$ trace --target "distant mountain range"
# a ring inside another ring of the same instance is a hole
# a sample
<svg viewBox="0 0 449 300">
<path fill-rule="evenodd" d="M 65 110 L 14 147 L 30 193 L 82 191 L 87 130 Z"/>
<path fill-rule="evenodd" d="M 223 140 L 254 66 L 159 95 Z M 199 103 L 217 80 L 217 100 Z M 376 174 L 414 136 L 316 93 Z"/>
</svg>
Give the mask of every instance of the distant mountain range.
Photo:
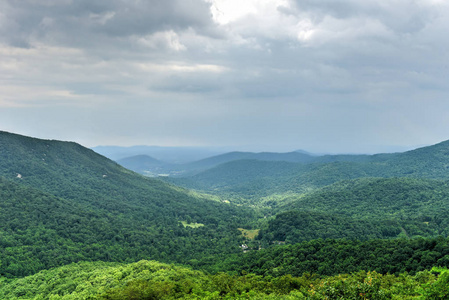
<svg viewBox="0 0 449 300">
<path fill-rule="evenodd" d="M 291 193 L 302 193 L 344 180 L 368 177 L 405 177 L 435 179 L 449 179 L 449 140 L 438 144 L 401 153 L 368 155 L 327 155 L 314 157 L 299 153 L 295 156 L 290 154 L 266 155 L 251 155 L 247 154 L 240 156 L 240 160 L 234 159 L 203 171 L 183 178 L 171 178 L 170 182 L 189 188 L 247 198 L 255 198 L 265 197 L 276 194 Z M 301 162 L 292 162 L 291 156 L 303 161 Z M 236 158 L 236 155 L 225 155 L 219 157 Z M 253 159 L 263 157 L 264 160 Z"/>
<path fill-rule="evenodd" d="M 116 160 L 121 165 L 140 174 L 148 176 L 171 176 L 182 177 L 194 175 L 198 173 L 226 163 L 241 160 L 250 160 L 287 162 L 308 164 L 313 163 L 346 162 L 361 162 L 378 161 L 396 155 L 394 154 L 360 155 L 350 155 L 346 154 L 338 155 L 322 155 L 320 156 L 306 153 L 303 151 L 297 151 L 284 153 L 268 152 L 261 152 L 257 153 L 251 152 L 240 152 L 236 151 L 222 154 L 187 163 L 168 163 L 154 158 L 148 155 L 137 155 Z"/>
<path fill-rule="evenodd" d="M 146 155 L 169 164 L 181 164 L 199 160 L 224 153 L 230 150 L 225 148 L 201 147 L 172 147 L 150 146 L 133 146 L 129 147 L 113 146 L 98 146 L 92 148 L 92 150 L 113 160 L 120 160 L 129 157 L 142 155 Z"/>
</svg>

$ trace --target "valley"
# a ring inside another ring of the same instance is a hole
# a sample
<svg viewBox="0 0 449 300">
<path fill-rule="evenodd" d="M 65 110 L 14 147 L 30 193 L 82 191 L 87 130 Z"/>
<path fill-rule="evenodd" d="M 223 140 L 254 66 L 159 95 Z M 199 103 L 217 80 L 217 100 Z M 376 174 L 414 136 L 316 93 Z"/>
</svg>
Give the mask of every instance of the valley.
<svg viewBox="0 0 449 300">
<path fill-rule="evenodd" d="M 332 294 L 319 286 L 332 287 L 335 298 L 360 293 L 358 282 L 376 281 L 378 285 L 370 291 L 372 299 L 382 299 L 380 291 L 391 298 L 417 299 L 433 293 L 449 293 L 443 284 L 449 265 L 449 141 L 402 153 L 371 155 L 312 155 L 304 152 L 278 153 L 231 152 L 180 164 L 168 163 L 142 155 L 113 161 L 76 143 L 37 139 L 0 131 L 0 295 L 2 299 L 152 299 L 235 299 L 323 299 Z M 142 176 L 155 169 L 165 172 L 177 170 L 177 175 L 158 177 Z M 343 289 L 342 281 L 350 284 Z"/>
</svg>

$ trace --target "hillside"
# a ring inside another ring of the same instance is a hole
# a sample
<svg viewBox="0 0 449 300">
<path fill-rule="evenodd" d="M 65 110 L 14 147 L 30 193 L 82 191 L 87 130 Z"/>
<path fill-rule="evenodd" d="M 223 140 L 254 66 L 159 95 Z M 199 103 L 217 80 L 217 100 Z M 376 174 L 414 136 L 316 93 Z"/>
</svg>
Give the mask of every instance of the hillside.
<svg viewBox="0 0 449 300">
<path fill-rule="evenodd" d="M 75 143 L 55 141 L 41 140 L 5 133 L 0 133 L 0 175 L 8 180 L 68 199 L 91 206 L 121 210 L 119 206 L 144 207 L 152 209 L 156 212 L 165 210 L 174 212 L 181 217 L 188 216 L 195 219 L 199 217 L 204 218 L 204 214 L 198 213 L 202 207 L 218 212 L 220 207 L 224 207 L 228 210 L 233 208 L 221 204 L 189 196 L 182 190 L 158 180 L 144 177 L 136 174 L 122 167 L 116 163 L 94 152 Z"/>
<path fill-rule="evenodd" d="M 250 160 L 273 161 L 298 162 L 308 163 L 313 161 L 314 157 L 308 154 L 297 152 L 278 153 L 272 152 L 262 152 L 258 153 L 250 152 L 230 152 L 221 155 L 215 156 L 198 161 L 186 165 L 190 168 L 195 169 L 208 169 L 216 166 L 220 164 L 238 160 Z"/>
<path fill-rule="evenodd" d="M 379 164 L 348 162 L 316 163 L 307 164 L 278 161 L 240 160 L 226 163 L 192 176 L 181 178 L 165 178 L 170 182 L 188 188 L 200 190 L 220 195 L 224 195 L 233 198 L 242 198 L 255 200 L 275 194 L 296 193 L 302 193 L 328 185 L 344 179 L 353 179 L 363 177 L 380 177 L 384 173 L 383 166 Z"/>
<path fill-rule="evenodd" d="M 74 143 L 34 139 L 8 133 L 0 132 L 0 170 L 2 201 L 0 233 L 7 238 L 1 240 L 3 248 L 0 269 L 0 273 L 7 276 L 23 276 L 47 268 L 71 262 L 83 260 L 131 261 L 146 258 L 168 261 L 187 262 L 194 259 L 196 264 L 210 255 L 221 255 L 238 251 L 239 235 L 238 228 L 251 221 L 253 214 L 250 210 L 194 196 L 181 189 L 155 179 L 143 177 L 92 151 Z M 184 227 L 180 222 L 205 224 L 199 228 Z"/>
<path fill-rule="evenodd" d="M 319 239 L 340 239 L 359 240 L 404 238 L 424 236 L 426 237 L 439 236 L 441 232 L 446 230 L 438 224 L 425 222 L 421 219 L 410 216 L 406 219 L 397 219 L 399 220 L 385 218 L 369 219 L 370 218 L 359 219 L 335 213 L 334 214 L 311 211 L 288 211 L 277 214 L 275 218 L 269 221 L 267 228 L 259 231 L 259 235 L 255 238 L 265 247 L 279 243 L 293 244 L 301 242 Z"/>
<path fill-rule="evenodd" d="M 449 183 L 445 181 L 407 178 L 362 178 L 362 179 L 342 181 L 300 197 L 294 197 L 287 199 L 287 203 L 279 207 L 279 211 L 291 210 L 314 211 L 330 213 L 337 213 L 344 216 L 366 219 L 403 219 L 411 216 L 428 220 L 449 210 Z"/>
<path fill-rule="evenodd" d="M 342 155 L 313 157 L 313 161 L 306 163 L 296 163 L 280 161 L 243 160 L 225 163 L 195 175 L 182 178 L 173 178 L 169 181 L 188 188 L 197 189 L 236 198 L 252 199 L 292 193 L 302 193 L 332 184 L 342 180 L 370 177 L 381 177 L 386 178 L 401 177 L 437 179 L 449 179 L 449 140 L 438 144 L 402 153 L 370 155 Z"/>
<path fill-rule="evenodd" d="M 350 240 L 317 240 L 307 241 L 291 245 L 282 245 L 256 251 L 250 251 L 243 257 L 234 256 L 230 257 L 224 262 L 220 262 L 220 265 L 225 265 L 227 269 L 231 269 L 237 272 L 244 271 L 261 275 L 278 277 L 283 275 L 300 276 L 305 273 L 310 274 L 330 275 L 355 272 L 362 270 L 374 271 L 383 274 L 397 274 L 405 272 L 412 274 L 437 266 L 449 266 L 449 238 L 440 238 L 422 239 L 424 238 L 408 239 L 380 240 L 376 239 L 364 241 Z M 447 299 L 438 297 L 433 299 Z"/>
</svg>

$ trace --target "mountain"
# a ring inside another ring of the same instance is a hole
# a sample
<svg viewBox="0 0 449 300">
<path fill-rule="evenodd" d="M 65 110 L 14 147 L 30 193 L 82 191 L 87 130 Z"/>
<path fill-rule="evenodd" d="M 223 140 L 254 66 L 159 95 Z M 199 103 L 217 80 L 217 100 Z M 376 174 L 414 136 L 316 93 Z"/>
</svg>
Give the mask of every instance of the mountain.
<svg viewBox="0 0 449 300">
<path fill-rule="evenodd" d="M 258 199 L 274 195 L 279 195 L 287 193 L 304 193 L 336 182 L 340 180 L 371 176 L 372 177 L 380 177 L 383 173 L 383 167 L 380 165 L 363 163 L 345 162 L 323 163 L 314 163 L 308 164 L 279 161 L 239 160 L 229 162 L 207 170 L 194 175 L 181 178 L 166 178 L 167 181 L 184 187 L 208 192 L 225 196 L 249 199 Z"/>
<path fill-rule="evenodd" d="M 210 157 L 197 161 L 186 164 L 182 167 L 188 170 L 205 170 L 227 162 L 237 160 L 247 159 L 255 153 L 249 152 L 235 152 L 231 152 L 222 154 L 215 156 Z"/>
<path fill-rule="evenodd" d="M 217 155 L 190 162 L 182 163 L 167 163 L 160 161 L 154 161 L 154 158 L 150 158 L 145 154 L 136 155 L 115 160 L 129 169 L 146 176 L 154 176 L 158 174 L 164 174 L 164 176 L 183 177 L 191 176 L 215 167 L 222 164 L 234 161 L 243 160 L 276 161 L 290 162 L 307 164 L 312 163 L 349 162 L 365 162 L 382 161 L 390 157 L 394 156 L 394 154 L 360 155 L 314 155 L 301 150 L 285 153 L 267 152 L 261 152 L 257 153 L 251 152 L 243 152 L 235 151 Z M 173 150 L 170 148 L 163 148 L 139 146 L 129 148 L 138 153 L 142 153 L 154 151 L 149 149 L 166 149 Z M 115 156 L 103 150 L 103 147 L 96 147 L 95 150 L 106 155 Z M 112 147 L 104 147 L 109 150 Z"/>
<path fill-rule="evenodd" d="M 353 180 L 345 180 L 304 195 L 285 197 L 283 204 L 273 204 L 274 212 L 278 212 L 275 219 L 269 220 L 267 228 L 260 231 L 258 238 L 266 243 L 270 243 L 274 241 L 286 241 L 290 244 L 315 239 L 342 238 L 364 240 L 371 239 L 404 237 L 408 238 L 422 236 L 428 237 L 435 236 L 449 236 L 448 226 L 449 222 L 449 182 L 428 179 L 394 178 L 364 178 Z"/>
<path fill-rule="evenodd" d="M 308 163 L 296 163 L 281 161 L 241 160 L 236 160 L 225 163 L 191 176 L 180 179 L 169 179 L 170 182 L 189 188 L 202 190 L 213 193 L 235 197 L 242 197 L 248 199 L 266 197 L 289 193 L 302 193 L 332 184 L 341 180 L 371 177 L 382 177 L 386 178 L 397 177 L 440 179 L 449 179 L 449 140 L 438 144 L 401 153 L 369 155 L 329 155 L 314 157 Z"/>
<path fill-rule="evenodd" d="M 279 153 L 263 152 L 259 153 L 247 152 L 230 152 L 188 163 L 180 164 L 172 164 L 164 163 L 160 161 L 156 161 L 152 158 L 148 158 L 148 156 L 144 155 L 135 156 L 117 160 L 117 162 L 127 168 L 143 175 L 152 176 L 163 173 L 165 175 L 170 176 L 181 177 L 190 176 L 217 166 L 224 163 L 246 159 L 268 161 L 279 161 L 309 163 L 315 159 L 310 155 L 294 152 L 286 153 Z"/>
<path fill-rule="evenodd" d="M 113 160 L 117 160 L 138 155 L 147 155 L 159 160 L 169 163 L 176 164 L 182 164 L 199 160 L 227 152 L 227 149 L 208 147 L 172 147 L 150 146 L 133 146 L 129 147 L 113 146 L 98 146 L 92 148 L 92 150 Z"/>
<path fill-rule="evenodd" d="M 372 163 L 372 164 L 391 163 L 389 172 L 399 173 L 404 172 L 404 165 L 412 161 L 414 158 L 422 156 L 424 152 L 429 151 L 428 147 L 421 148 L 402 153 L 386 153 L 370 155 L 364 154 L 337 154 L 333 155 L 327 154 L 312 154 L 303 150 L 298 150 L 286 153 L 264 152 L 257 153 L 251 152 L 241 152 L 235 151 L 216 155 L 219 149 L 192 147 L 166 147 L 144 146 L 123 147 L 109 146 L 100 146 L 92 149 L 112 159 L 119 161 L 128 168 L 143 175 L 152 176 L 156 174 L 164 174 L 169 176 L 182 177 L 186 177 L 193 176 L 199 173 L 229 162 L 240 160 L 281 161 L 307 164 L 314 163 L 322 164 L 339 162 Z M 161 161 L 160 164 L 143 159 L 144 155 L 153 157 Z M 396 171 L 393 166 L 396 160 L 399 164 Z M 437 177 L 426 176 L 430 178 L 440 178 L 438 174 Z M 377 176 L 386 176 L 377 172 Z M 413 169 L 405 172 L 414 173 Z M 443 142 L 441 147 L 448 146 Z M 435 149 L 436 146 L 430 146 L 430 149 Z M 376 176 L 373 173 L 368 176 Z M 397 174 L 390 176 L 402 176 Z M 163 164 L 162 161 L 170 163 Z"/>
<path fill-rule="evenodd" d="M 361 178 L 361 179 L 341 181 L 308 194 L 287 199 L 285 203 L 278 208 L 280 211 L 291 210 L 313 211 L 331 213 L 337 213 L 341 215 L 363 219 L 403 219 L 412 216 L 429 222 L 435 216 L 442 215 L 449 210 L 449 182 L 437 180 L 408 178 Z M 449 231 L 444 230 L 444 234 L 448 235 Z"/>
<path fill-rule="evenodd" d="M 141 176 L 94 152 L 75 143 L 31 138 L 0 131 L 0 185 L 1 189 L 0 230 L 2 250 L 0 254 L 0 273 L 8 277 L 29 275 L 39 270 L 82 260 L 125 261 L 135 261 L 146 258 L 157 259 L 162 261 L 187 263 L 192 260 L 197 264 L 211 255 L 225 255 L 230 252 L 238 252 L 239 234 L 238 229 L 254 218 L 252 210 L 210 200 L 158 180 Z"/>
<path fill-rule="evenodd" d="M 434 237 L 439 236 L 441 232 L 446 231 L 443 227 L 433 223 L 429 225 L 429 223 L 410 215 L 408 219 L 374 219 L 349 217 L 342 214 L 311 211 L 293 211 L 280 212 L 274 219 L 270 220 L 267 228 L 259 231 L 257 238 L 266 247 L 272 244 L 281 243 L 293 244 L 301 242 L 319 239 L 340 239 L 359 240 L 386 239 L 419 237 Z"/>
<path fill-rule="evenodd" d="M 310 155 L 294 152 L 284 153 L 262 152 L 258 153 L 248 152 L 230 152 L 227 153 L 211 157 L 179 166 L 181 168 L 190 171 L 197 171 L 206 170 L 214 167 L 224 163 L 241 160 L 250 160 L 273 161 L 300 162 L 310 162 L 314 159 Z"/>
</svg>

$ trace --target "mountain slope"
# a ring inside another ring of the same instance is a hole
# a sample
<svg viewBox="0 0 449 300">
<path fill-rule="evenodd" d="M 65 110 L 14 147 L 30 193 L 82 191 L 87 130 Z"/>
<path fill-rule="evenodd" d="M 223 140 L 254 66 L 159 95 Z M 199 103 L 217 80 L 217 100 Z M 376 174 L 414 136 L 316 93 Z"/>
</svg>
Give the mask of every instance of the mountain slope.
<svg viewBox="0 0 449 300">
<path fill-rule="evenodd" d="M 200 215 L 194 210 L 201 207 L 206 203 L 208 208 L 217 210 L 220 204 L 188 196 L 184 191 L 158 180 L 144 177 L 136 174 L 122 167 L 116 163 L 94 152 L 75 143 L 55 141 L 40 140 L 12 134 L 0 132 L 0 175 L 8 180 L 68 199 L 72 199 L 76 202 L 98 207 L 118 209 L 117 205 L 125 205 L 137 207 L 146 206 L 159 210 L 163 209 L 174 210 L 172 206 L 181 205 L 178 214 L 183 215 L 189 214 Z"/>
<path fill-rule="evenodd" d="M 238 160 L 251 160 L 274 161 L 297 162 L 312 162 L 315 158 L 312 156 L 307 154 L 296 152 L 281 153 L 267 152 L 254 153 L 252 152 L 231 152 L 216 156 L 215 156 L 198 161 L 190 163 L 186 165 L 189 169 L 208 169 L 216 166 L 220 164 Z"/>
<path fill-rule="evenodd" d="M 438 236 L 438 226 L 433 226 L 434 224 L 425 223 L 421 220 L 409 219 L 390 220 L 386 219 L 359 219 L 336 213 L 332 214 L 313 211 L 287 211 L 278 214 L 275 219 L 270 220 L 267 228 L 260 231 L 257 240 L 262 241 L 264 245 L 268 245 L 279 242 L 291 244 L 318 239 L 342 239 L 359 240 L 382 239 L 389 239 L 401 237 L 408 237 L 425 236 L 427 237 Z"/>
<path fill-rule="evenodd" d="M 91 150 L 74 143 L 34 139 L 0 131 L 0 178 L 2 206 L 0 213 L 0 232 L 2 247 L 0 273 L 9 276 L 23 276 L 41 269 L 80 260 L 129 261 L 148 258 L 171 262 L 188 262 L 193 259 L 197 263 L 211 255 L 222 255 L 238 251 L 239 233 L 237 229 L 252 219 L 253 214 L 251 210 L 189 195 L 183 190 L 158 180 L 144 177 L 130 171 Z M 205 225 L 198 228 L 185 227 L 180 222 L 199 223 Z"/>
<path fill-rule="evenodd" d="M 306 164 L 302 163 L 289 163 L 281 161 L 242 160 L 225 163 L 195 175 L 186 177 L 182 179 L 169 179 L 174 183 L 189 188 L 204 190 L 210 192 L 246 198 L 265 197 L 275 194 L 294 193 L 301 193 L 322 187 L 343 180 L 370 177 L 382 177 L 386 178 L 401 177 L 440 179 L 449 179 L 449 140 L 435 145 L 401 153 L 389 154 L 347 156 L 343 155 L 314 157 L 313 161 Z"/>
<path fill-rule="evenodd" d="M 371 239 L 404 237 L 408 238 L 421 237 L 449 236 L 448 226 L 449 222 L 449 182 L 426 179 L 396 178 L 364 178 L 360 179 L 342 181 L 302 196 L 294 196 L 285 199 L 282 205 L 274 206 L 273 212 L 278 212 L 275 219 L 270 220 L 267 227 L 261 230 L 257 238 L 266 244 L 270 244 L 275 241 L 285 241 L 290 244 L 319 238 L 326 239 L 336 239 L 341 238 L 363 240 Z"/>
<path fill-rule="evenodd" d="M 332 213 L 337 213 L 345 216 L 368 219 L 397 219 L 410 218 L 410 216 L 419 217 L 424 219 L 443 214 L 444 211 L 449 211 L 449 183 L 446 181 L 424 179 L 402 178 L 362 178 L 362 179 L 342 181 L 332 185 L 300 197 L 293 197 L 287 200 L 287 203 L 277 208 L 281 211 L 294 209 Z"/>
<path fill-rule="evenodd" d="M 340 180 L 364 177 L 381 177 L 384 173 L 384 166 L 379 164 L 348 162 L 318 163 L 307 164 L 278 161 L 240 160 L 226 163 L 193 176 L 181 178 L 167 178 L 165 180 L 184 187 L 201 190 L 222 195 L 228 195 L 252 199 L 270 196 L 274 194 L 295 193 L 300 193 L 325 186 L 336 182 Z"/>
</svg>

